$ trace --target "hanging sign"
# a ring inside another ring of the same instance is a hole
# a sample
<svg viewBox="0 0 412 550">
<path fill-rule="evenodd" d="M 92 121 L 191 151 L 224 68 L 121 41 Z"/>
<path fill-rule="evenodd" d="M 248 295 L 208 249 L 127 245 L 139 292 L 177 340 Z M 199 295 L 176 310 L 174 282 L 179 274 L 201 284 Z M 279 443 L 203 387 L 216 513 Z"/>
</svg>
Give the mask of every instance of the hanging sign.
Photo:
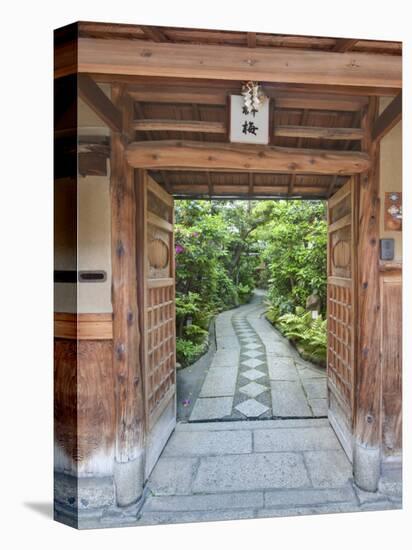
<svg viewBox="0 0 412 550">
<path fill-rule="evenodd" d="M 385 192 L 385 205 L 384 230 L 395 231 L 402 231 L 402 192 Z"/>
<path fill-rule="evenodd" d="M 252 99 L 250 99 L 244 95 L 230 95 L 230 142 L 239 143 L 269 144 L 269 99 L 260 97 L 255 104 Z"/>
</svg>

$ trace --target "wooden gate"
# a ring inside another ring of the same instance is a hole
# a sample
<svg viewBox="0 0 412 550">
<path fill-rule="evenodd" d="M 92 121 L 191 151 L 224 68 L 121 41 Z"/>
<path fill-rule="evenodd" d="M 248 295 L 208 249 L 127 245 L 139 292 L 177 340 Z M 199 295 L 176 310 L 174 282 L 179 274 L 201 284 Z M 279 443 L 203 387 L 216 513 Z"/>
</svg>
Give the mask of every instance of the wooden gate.
<svg viewBox="0 0 412 550">
<path fill-rule="evenodd" d="M 144 171 L 139 171 L 136 183 L 136 193 L 138 204 L 138 258 L 138 279 L 141 333 L 141 360 L 143 368 L 146 428 L 146 477 L 149 475 L 176 423 L 176 367 L 175 344 L 175 281 L 173 224 L 174 220 L 174 210 L 173 197 L 163 189 Z"/>
<path fill-rule="evenodd" d="M 357 207 L 355 178 L 351 178 L 328 202 L 328 273 L 327 296 L 328 332 L 327 371 L 328 395 L 328 414 L 330 422 L 349 458 L 352 459 L 352 439 L 354 416 L 355 369 L 356 361 L 357 277 L 356 253 L 357 233 Z"/>
</svg>

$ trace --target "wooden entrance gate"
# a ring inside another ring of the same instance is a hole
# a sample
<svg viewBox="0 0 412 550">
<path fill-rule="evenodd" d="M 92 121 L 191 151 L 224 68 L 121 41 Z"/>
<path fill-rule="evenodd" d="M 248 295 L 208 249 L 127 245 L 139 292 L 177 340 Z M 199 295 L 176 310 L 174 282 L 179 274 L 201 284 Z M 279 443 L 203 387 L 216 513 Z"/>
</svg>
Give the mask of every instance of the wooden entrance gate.
<svg viewBox="0 0 412 550">
<path fill-rule="evenodd" d="M 356 213 L 357 209 L 355 178 L 351 178 L 328 202 L 328 242 L 327 283 L 327 316 L 328 320 L 327 345 L 328 417 L 349 458 L 352 459 L 352 436 L 354 413 L 356 346 L 357 282 L 356 247 L 357 237 Z"/>
<path fill-rule="evenodd" d="M 140 303 L 140 322 L 142 338 L 140 353 L 143 372 L 146 433 L 147 437 L 145 476 L 149 475 L 176 423 L 176 406 L 175 402 L 176 388 L 175 317 L 175 280 L 173 223 L 174 219 L 174 202 L 172 197 L 144 172 L 140 170 L 136 185 L 137 206 L 139 210 L 138 237 L 137 242 L 139 303 Z"/>
<path fill-rule="evenodd" d="M 400 326 L 400 270 L 393 290 L 386 278 L 379 287 L 381 271 L 397 267 L 379 260 L 380 216 L 380 142 L 402 117 L 402 63 L 400 43 L 246 33 L 185 29 L 129 26 L 79 22 L 57 31 L 55 44 L 56 110 L 56 187 L 66 186 L 68 177 L 73 190 L 84 175 L 108 177 L 108 159 L 110 155 L 110 222 L 105 228 L 111 254 L 105 267 L 112 285 L 93 285 L 98 301 L 66 304 L 68 286 L 57 282 L 56 293 L 60 301 L 55 328 L 56 346 L 87 347 L 87 368 L 81 369 L 78 353 L 72 353 L 69 361 L 56 354 L 57 379 L 72 381 L 67 387 L 56 386 L 56 407 L 67 406 L 67 414 L 57 419 L 60 432 L 70 435 L 70 446 L 56 435 L 62 460 L 55 471 L 65 472 L 67 461 L 73 464 L 74 478 L 112 476 L 116 503 L 122 507 L 140 501 L 145 481 L 175 424 L 175 370 L 173 230 L 173 197 L 279 198 L 329 199 L 328 309 L 329 313 L 328 360 L 329 418 L 349 456 L 353 453 L 354 479 L 361 488 L 375 491 L 379 481 L 382 451 L 400 452 L 401 395 L 399 350 Z M 261 82 L 270 101 L 272 129 L 268 145 L 230 143 L 228 139 L 228 96 L 239 94 L 244 81 Z M 93 258 L 99 243 L 82 235 L 75 207 L 59 244 L 62 262 L 73 296 L 80 296 L 75 270 L 66 270 L 81 247 Z M 91 135 L 88 115 L 80 133 L 78 111 L 88 105 L 103 124 Z M 392 332 L 387 329 L 389 305 L 399 325 Z M 91 429 L 99 435 L 89 453 Z M 381 99 L 394 97 L 380 113 Z M 381 339 L 388 355 L 381 361 Z M 108 407 L 102 424 L 102 402 Z M 74 203 L 85 198 L 75 193 Z M 382 426 L 386 443 L 382 448 Z"/>
</svg>

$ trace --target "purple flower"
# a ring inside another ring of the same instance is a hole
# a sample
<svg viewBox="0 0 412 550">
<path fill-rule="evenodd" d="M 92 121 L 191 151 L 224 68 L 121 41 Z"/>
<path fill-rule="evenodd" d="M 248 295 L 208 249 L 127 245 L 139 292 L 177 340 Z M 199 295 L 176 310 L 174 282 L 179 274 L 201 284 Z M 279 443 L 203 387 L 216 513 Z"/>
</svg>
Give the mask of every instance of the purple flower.
<svg viewBox="0 0 412 550">
<path fill-rule="evenodd" d="M 199 235 L 199 233 L 197 232 L 193 232 L 192 235 L 192 237 L 198 237 Z"/>
<path fill-rule="evenodd" d="M 184 247 L 178 244 L 176 244 L 175 249 L 176 254 L 178 254 L 183 253 L 185 249 L 184 248 Z"/>
</svg>

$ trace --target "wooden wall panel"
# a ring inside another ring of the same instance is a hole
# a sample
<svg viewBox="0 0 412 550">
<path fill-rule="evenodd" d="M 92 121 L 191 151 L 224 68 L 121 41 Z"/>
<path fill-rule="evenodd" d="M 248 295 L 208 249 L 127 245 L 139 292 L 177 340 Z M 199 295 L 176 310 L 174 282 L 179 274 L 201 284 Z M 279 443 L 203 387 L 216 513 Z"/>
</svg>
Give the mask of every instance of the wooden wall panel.
<svg viewBox="0 0 412 550">
<path fill-rule="evenodd" d="M 69 471 L 74 474 L 110 475 L 113 465 L 115 414 L 112 361 L 113 345 L 111 340 L 76 340 L 56 338 L 54 350 L 54 368 L 55 406 L 54 414 L 55 426 L 55 441 L 57 448 L 55 468 L 59 471 Z"/>
<path fill-rule="evenodd" d="M 400 272 L 381 274 L 382 331 L 382 405 L 383 409 L 382 418 L 382 447 L 383 455 L 387 457 L 400 454 L 402 446 L 402 277 Z"/>
<path fill-rule="evenodd" d="M 111 313 L 87 313 L 83 314 L 67 313 L 60 313 L 56 312 L 54 315 L 54 334 L 56 338 L 87 340 L 103 340 L 112 339 L 113 335 L 113 322 Z"/>
</svg>

